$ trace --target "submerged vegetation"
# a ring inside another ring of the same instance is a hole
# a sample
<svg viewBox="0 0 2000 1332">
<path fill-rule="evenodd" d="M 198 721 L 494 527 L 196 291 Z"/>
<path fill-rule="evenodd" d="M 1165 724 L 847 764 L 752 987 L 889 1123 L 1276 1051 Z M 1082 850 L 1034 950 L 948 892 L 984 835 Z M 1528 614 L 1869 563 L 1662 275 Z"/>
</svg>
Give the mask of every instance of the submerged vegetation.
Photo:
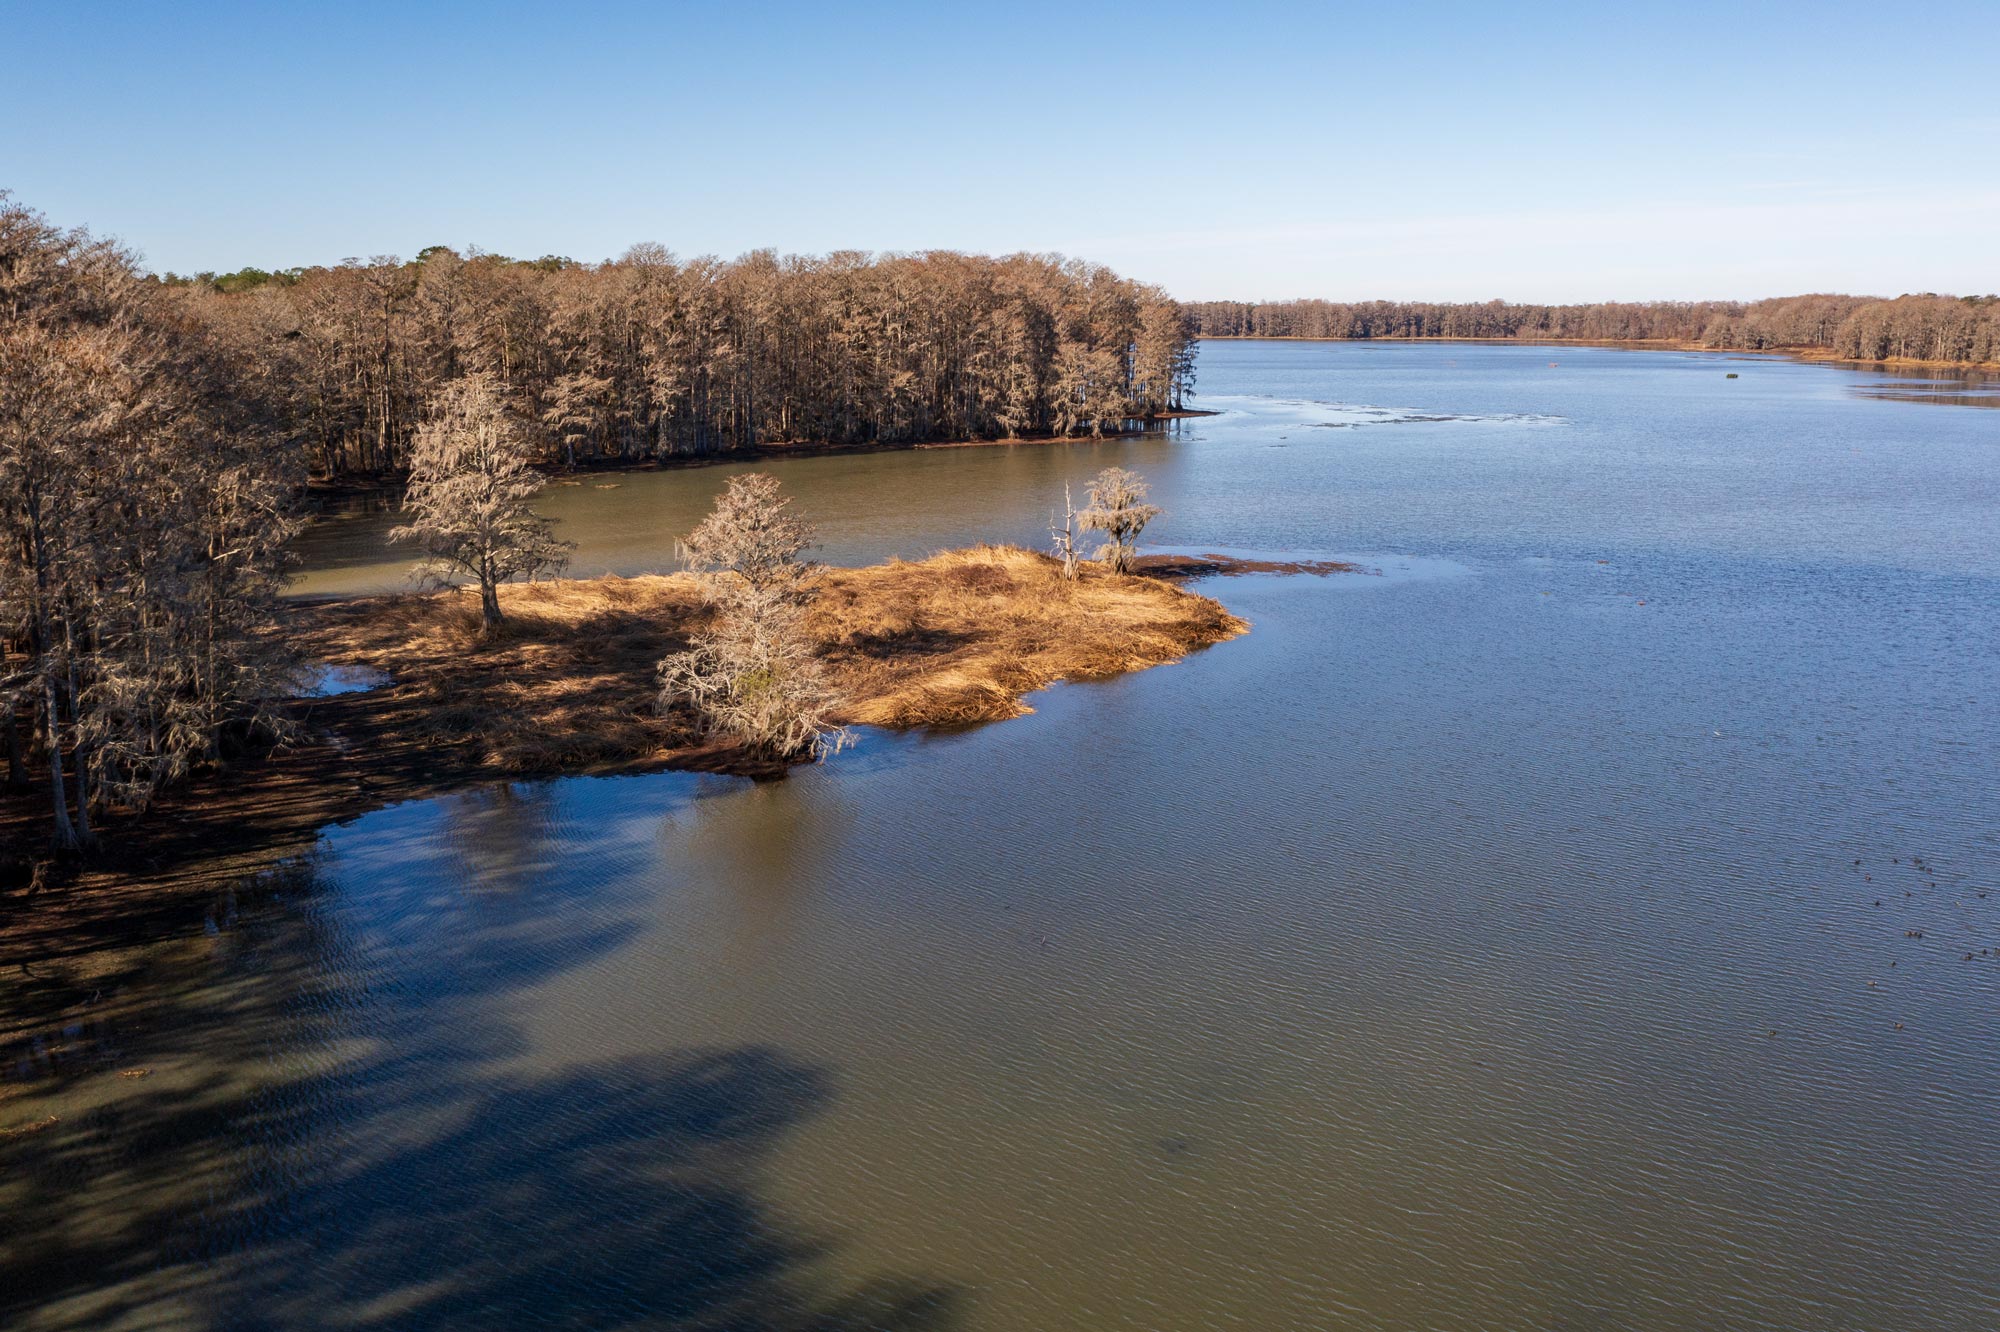
<svg viewBox="0 0 2000 1332">
<path fill-rule="evenodd" d="M 1707 301 L 1545 305 L 1492 301 L 1483 303 L 1290 301 L 1262 303 L 1218 301 L 1190 303 L 1186 309 L 1199 334 L 1205 337 L 1288 337 L 1340 340 L 1440 338 L 1626 342 L 1656 341 L 1718 349 L 1794 351 L 1862 361 L 1914 360 L 1951 364 L 2000 364 L 2000 296 L 1904 295 L 1891 300 L 1831 294 L 1815 294 L 1747 302 Z"/>
</svg>

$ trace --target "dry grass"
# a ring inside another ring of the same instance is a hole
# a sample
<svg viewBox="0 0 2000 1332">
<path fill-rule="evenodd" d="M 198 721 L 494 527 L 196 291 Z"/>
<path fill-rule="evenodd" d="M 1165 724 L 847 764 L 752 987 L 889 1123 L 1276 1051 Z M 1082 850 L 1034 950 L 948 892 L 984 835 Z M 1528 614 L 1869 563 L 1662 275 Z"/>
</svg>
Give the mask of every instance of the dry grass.
<svg viewBox="0 0 2000 1332">
<path fill-rule="evenodd" d="M 378 727 L 422 746 L 468 747 L 483 765 L 511 772 L 548 772 L 643 760 L 670 761 L 699 747 L 689 718 L 657 712 L 655 668 L 660 657 L 680 649 L 707 613 L 691 578 L 678 575 L 560 581 L 503 587 L 500 594 L 507 621 L 491 641 L 479 636 L 476 597 L 462 591 L 337 603 L 308 609 L 308 649 L 332 663 L 375 667 L 395 681 L 369 697 Z M 1247 626 L 1212 600 L 1148 578 L 1112 575 L 1090 567 L 1078 583 L 1065 582 L 1054 560 L 1016 547 L 975 547 L 918 561 L 830 571 L 809 620 L 836 685 L 848 700 L 841 721 L 891 727 L 956 726 L 1026 713 L 1020 696 L 1058 680 L 1098 679 L 1166 662 L 1245 632 Z"/>
<path fill-rule="evenodd" d="M 387 673 L 394 682 L 374 695 L 389 725 L 422 745 L 471 745 L 485 764 L 513 772 L 545 772 L 628 760 L 679 747 L 691 738 L 683 719 L 658 716 L 652 704 L 658 658 L 685 645 L 685 630 L 705 613 L 694 583 L 686 577 L 604 578 L 504 586 L 499 593 L 506 620 L 492 638 L 481 638 L 476 594 L 464 590 L 336 603 L 315 609 L 306 649 L 332 663 L 367 666 Z"/>
<path fill-rule="evenodd" d="M 1055 559 L 1019 548 L 983 546 L 940 554 L 929 559 L 831 572 L 810 620 L 835 679 L 849 701 L 843 721 L 898 728 L 962 725 L 1017 716 L 1028 711 L 1020 696 L 1060 680 L 1098 680 L 1179 659 L 1191 651 L 1242 634 L 1248 627 L 1213 600 L 1142 577 L 1114 575 L 1088 565 L 1077 583 L 1064 580 Z"/>
</svg>

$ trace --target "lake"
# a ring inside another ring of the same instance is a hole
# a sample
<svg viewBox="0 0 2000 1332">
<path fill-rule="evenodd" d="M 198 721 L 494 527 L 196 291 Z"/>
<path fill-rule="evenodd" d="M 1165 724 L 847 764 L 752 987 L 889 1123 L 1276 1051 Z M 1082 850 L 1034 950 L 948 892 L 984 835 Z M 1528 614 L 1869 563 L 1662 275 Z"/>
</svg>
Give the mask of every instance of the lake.
<svg viewBox="0 0 2000 1332">
<path fill-rule="evenodd" d="M 1538 345 L 1208 342 L 1197 418 L 1158 434 L 1093 443 L 887 452 L 767 463 L 821 526 L 826 559 L 849 564 L 987 539 L 1044 545 L 1050 510 L 1107 464 L 1143 471 L 1165 511 L 1150 547 L 1350 558 L 1375 573 L 1205 581 L 1253 632 L 1167 668 L 1033 696 L 1034 716 L 946 736 L 864 733 L 857 749 L 775 785 L 685 774 L 514 783 L 388 809 L 325 831 L 317 851 L 224 892 L 105 972 L 99 1012 L 0 1053 L 0 1127 L 57 1120 L 0 1142 L 0 1323 L 8 1327 L 950 1328 L 974 1332 L 1242 1329 L 1984 1329 L 2000 1321 L 2000 421 L 1981 386 L 1774 360 Z M 582 573 L 659 570 L 737 465 L 584 477 L 547 495 Z M 394 516 L 356 503 L 306 534 L 304 594 L 386 589 L 404 574 L 381 540 Z M 8 1004 L 33 1005 L 37 978 L 15 967 Z"/>
</svg>

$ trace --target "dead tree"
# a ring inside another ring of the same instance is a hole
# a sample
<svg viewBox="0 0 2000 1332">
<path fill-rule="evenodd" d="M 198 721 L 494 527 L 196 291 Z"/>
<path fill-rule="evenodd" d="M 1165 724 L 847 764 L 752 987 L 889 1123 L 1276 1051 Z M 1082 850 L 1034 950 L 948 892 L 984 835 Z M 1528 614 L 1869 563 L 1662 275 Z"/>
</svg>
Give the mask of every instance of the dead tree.
<svg viewBox="0 0 2000 1332">
<path fill-rule="evenodd" d="M 1079 560 L 1075 543 L 1076 517 L 1069 484 L 1065 482 L 1065 501 L 1062 526 L 1057 528 L 1052 514 L 1050 530 L 1053 541 L 1053 550 L 1061 565 L 1064 578 L 1071 581 L 1076 580 L 1079 574 Z"/>
</svg>

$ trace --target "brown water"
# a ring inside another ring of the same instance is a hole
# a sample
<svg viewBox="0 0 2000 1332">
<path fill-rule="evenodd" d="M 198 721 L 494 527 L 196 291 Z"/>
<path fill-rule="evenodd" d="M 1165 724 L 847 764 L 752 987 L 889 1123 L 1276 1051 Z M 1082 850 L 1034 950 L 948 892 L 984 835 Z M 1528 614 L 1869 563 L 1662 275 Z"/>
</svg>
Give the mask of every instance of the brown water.
<svg viewBox="0 0 2000 1332">
<path fill-rule="evenodd" d="M 842 560 L 1041 533 L 1052 488 L 1119 460 L 1154 478 L 1166 544 L 1365 557 L 1384 576 L 1213 581 L 1254 632 L 1170 668 L 1039 695 L 1034 717 L 940 738 L 867 735 L 859 750 L 773 787 L 678 774 L 523 784 L 402 806 L 327 831 L 317 854 L 196 910 L 156 945 L 97 963 L 96 993 L 7 1057 L 0 1128 L 60 1117 L 0 1151 L 0 1323 L 10 1326 L 1204 1328 L 1986 1328 L 2000 1323 L 2000 809 L 1997 805 L 2000 416 L 1879 398 L 1849 370 L 1659 354 L 1544 348 L 1229 344 L 1204 349 L 1209 418 L 1158 440 L 797 460 L 781 470 Z M 584 567 L 656 567 L 724 469 L 642 475 L 554 497 Z M 363 515 L 315 536 L 322 588 L 381 578 Z M 15 1011 L 61 1007 L 61 967 L 8 968 Z"/>
</svg>

